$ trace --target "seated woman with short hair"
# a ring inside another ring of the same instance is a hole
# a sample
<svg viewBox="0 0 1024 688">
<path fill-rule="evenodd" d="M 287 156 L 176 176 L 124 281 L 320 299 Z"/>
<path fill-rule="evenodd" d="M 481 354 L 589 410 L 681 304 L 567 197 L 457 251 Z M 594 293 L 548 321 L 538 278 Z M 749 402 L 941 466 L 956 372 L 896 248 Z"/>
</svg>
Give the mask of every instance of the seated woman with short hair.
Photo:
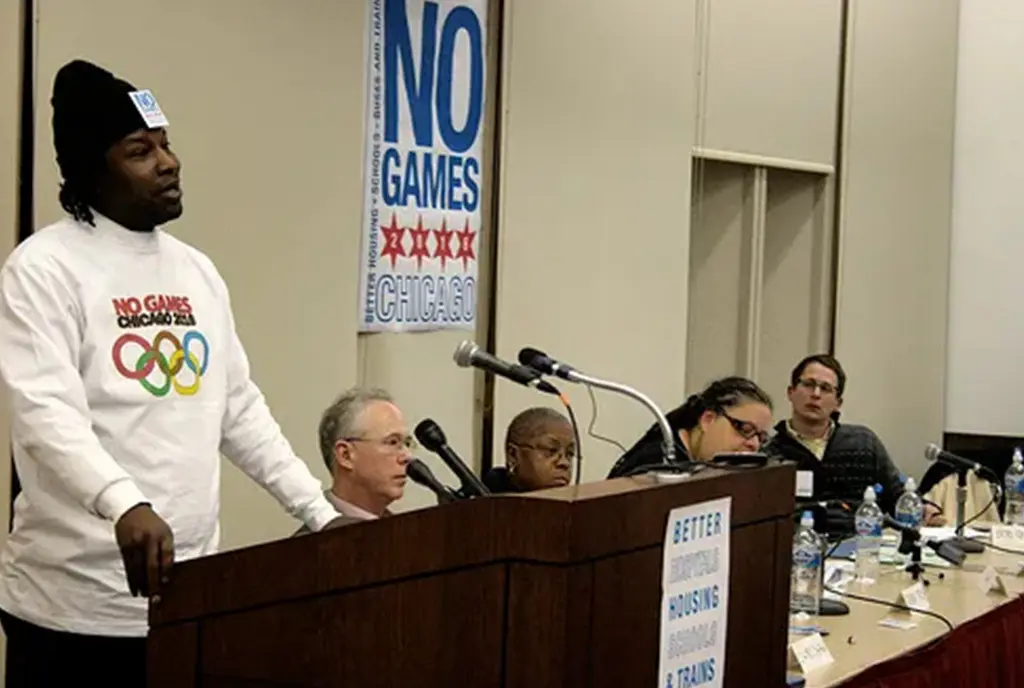
<svg viewBox="0 0 1024 688">
<path fill-rule="evenodd" d="M 703 391 L 688 398 L 685 403 L 666 414 L 669 425 L 676 436 L 676 461 L 682 463 L 689 461 L 710 462 L 716 454 L 760 451 L 768 439 L 773 422 L 772 403 L 769 395 L 754 382 L 744 377 L 732 376 L 713 381 Z M 663 461 L 662 435 L 656 423 L 618 460 L 609 473 L 608 478 L 622 477 L 644 466 L 653 466 Z"/>
<path fill-rule="evenodd" d="M 516 416 L 508 427 L 505 440 L 505 466 L 495 466 L 484 477 L 484 484 L 494 493 L 507 493 L 524 492 L 568 485 L 572 475 L 572 466 L 577 450 L 572 426 L 568 419 L 556 410 L 546 407 L 533 407 L 525 410 Z"/>
</svg>

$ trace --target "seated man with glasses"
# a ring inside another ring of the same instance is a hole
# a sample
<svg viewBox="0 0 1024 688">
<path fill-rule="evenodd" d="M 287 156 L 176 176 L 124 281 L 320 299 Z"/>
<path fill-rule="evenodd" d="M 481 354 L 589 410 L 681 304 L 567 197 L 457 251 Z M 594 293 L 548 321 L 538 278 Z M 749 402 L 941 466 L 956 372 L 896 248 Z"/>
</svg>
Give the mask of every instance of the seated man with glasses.
<svg viewBox="0 0 1024 688">
<path fill-rule="evenodd" d="M 388 507 L 403 496 L 407 476 L 406 471 L 415 442 L 408 430 L 402 413 L 388 393 L 382 390 L 354 388 L 341 395 L 322 414 L 318 432 L 320 451 L 333 479 L 332 487 L 324 494 L 338 512 L 352 521 L 373 519 L 389 515 Z M 295 535 L 309 533 L 303 527 Z"/>
<path fill-rule="evenodd" d="M 507 493 L 524 492 L 568 485 L 572 475 L 572 466 L 577 450 L 572 427 L 568 419 L 556 410 L 548 407 L 535 407 L 524 410 L 513 419 L 506 432 L 505 447 L 505 466 L 495 466 L 484 477 L 484 484 L 494 493 Z"/>
<path fill-rule="evenodd" d="M 829 529 L 840 527 L 852 528 L 852 515 L 862 500 L 866 487 L 878 484 L 883 487 L 877 501 L 885 512 L 892 514 L 897 500 L 903 490 L 899 472 L 878 436 L 866 426 L 838 422 L 847 377 L 839 361 L 827 353 L 805 357 L 792 371 L 787 394 L 792 407 L 791 417 L 778 423 L 766 452 L 797 464 L 797 498 L 800 503 L 827 503 L 835 513 L 845 512 L 849 515 L 840 519 L 846 524 L 830 523 Z"/>
</svg>

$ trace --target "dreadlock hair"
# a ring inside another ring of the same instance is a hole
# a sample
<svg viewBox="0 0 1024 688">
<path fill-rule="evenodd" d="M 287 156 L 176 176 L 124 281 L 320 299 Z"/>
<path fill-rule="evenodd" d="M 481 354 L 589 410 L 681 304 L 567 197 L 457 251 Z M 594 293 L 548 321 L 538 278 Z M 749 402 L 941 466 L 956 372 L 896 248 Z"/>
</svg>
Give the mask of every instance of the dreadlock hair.
<svg viewBox="0 0 1024 688">
<path fill-rule="evenodd" d="M 80 190 L 80 185 L 70 180 L 66 180 L 60 185 L 59 196 L 59 201 L 64 210 L 79 222 L 95 226 L 94 217 L 89 204 L 85 199 L 83 194 Z"/>
<path fill-rule="evenodd" d="M 702 415 L 708 410 L 719 413 L 746 402 L 761 403 L 773 410 L 773 404 L 769 395 L 753 381 L 739 376 L 731 376 L 712 381 L 701 393 L 692 395 L 680 406 L 665 414 L 669 424 L 674 431 L 691 430 L 697 426 Z"/>
</svg>

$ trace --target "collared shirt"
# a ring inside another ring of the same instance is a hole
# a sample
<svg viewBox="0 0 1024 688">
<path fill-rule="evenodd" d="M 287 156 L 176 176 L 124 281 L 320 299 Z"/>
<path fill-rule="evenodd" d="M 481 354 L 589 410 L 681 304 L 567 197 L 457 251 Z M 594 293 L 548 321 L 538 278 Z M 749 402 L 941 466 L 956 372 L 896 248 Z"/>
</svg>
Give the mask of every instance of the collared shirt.
<svg viewBox="0 0 1024 688">
<path fill-rule="evenodd" d="M 324 493 L 327 499 L 341 515 L 349 517 L 367 520 L 371 520 L 379 518 L 379 516 L 340 498 L 329 490 Z"/>
<path fill-rule="evenodd" d="M 819 461 L 823 459 L 824 453 L 835 426 L 834 421 L 830 421 L 829 425 L 824 435 L 819 438 L 808 437 L 801 434 L 793 427 L 791 420 L 787 420 L 786 428 L 790 435 L 796 439 L 814 455 Z"/>
</svg>

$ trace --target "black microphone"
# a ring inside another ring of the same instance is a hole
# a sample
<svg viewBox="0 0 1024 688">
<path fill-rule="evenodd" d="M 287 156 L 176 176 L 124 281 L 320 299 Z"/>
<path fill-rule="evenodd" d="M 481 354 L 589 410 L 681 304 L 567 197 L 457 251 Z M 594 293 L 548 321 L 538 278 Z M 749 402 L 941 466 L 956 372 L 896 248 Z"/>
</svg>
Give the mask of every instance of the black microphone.
<svg viewBox="0 0 1024 688">
<path fill-rule="evenodd" d="M 407 474 L 412 481 L 426 488 L 435 494 L 439 504 L 445 504 L 455 501 L 457 498 L 455 494 L 438 480 L 427 465 L 422 461 L 416 458 L 412 458 L 407 465 Z"/>
<path fill-rule="evenodd" d="M 553 375 L 572 381 L 571 373 L 576 372 L 574 368 L 566 364 L 560 362 L 550 357 L 545 353 L 537 349 L 527 347 L 520 350 L 518 357 L 519 364 L 532 368 L 544 374 Z"/>
<path fill-rule="evenodd" d="M 434 420 L 428 418 L 423 420 L 416 426 L 414 433 L 418 441 L 427 449 L 433 453 L 437 454 L 460 480 L 462 493 L 471 496 L 482 496 L 489 495 L 490 491 L 470 469 L 447 443 L 446 437 L 442 429 Z"/>
<path fill-rule="evenodd" d="M 960 470 L 973 470 L 973 471 L 1001 488 L 999 479 L 990 468 L 978 462 L 972 461 L 941 449 L 937 444 L 929 444 L 925 449 L 924 454 L 926 459 L 931 462 L 940 462 Z"/>
<path fill-rule="evenodd" d="M 507 362 L 483 350 L 474 342 L 466 340 L 460 343 L 454 352 L 453 359 L 461 367 L 475 367 L 526 386 L 551 394 L 558 395 L 558 390 L 551 384 L 541 379 L 540 372 L 527 367 Z"/>
</svg>

